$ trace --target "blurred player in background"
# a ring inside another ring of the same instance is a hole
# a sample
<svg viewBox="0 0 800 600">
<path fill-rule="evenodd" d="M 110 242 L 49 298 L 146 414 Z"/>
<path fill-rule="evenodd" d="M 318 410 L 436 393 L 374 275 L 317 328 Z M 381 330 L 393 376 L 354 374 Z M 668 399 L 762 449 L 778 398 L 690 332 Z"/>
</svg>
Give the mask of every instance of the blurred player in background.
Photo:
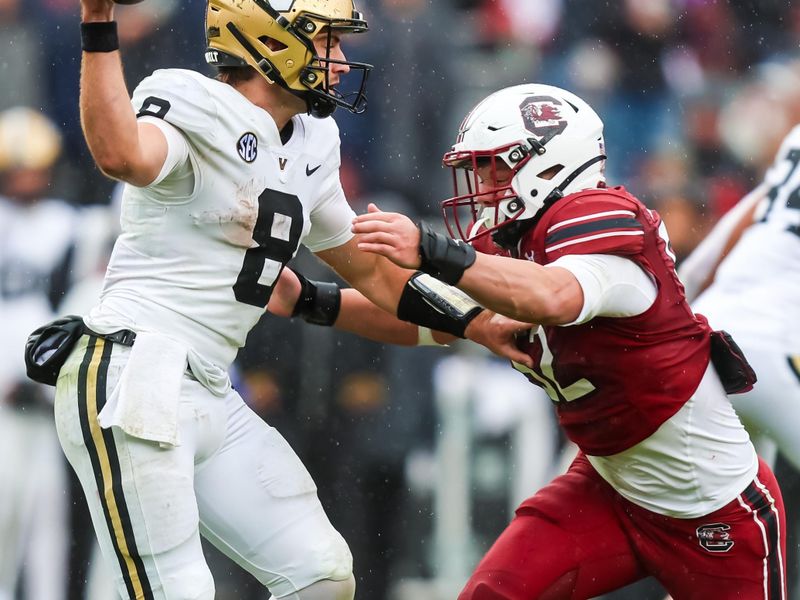
<svg viewBox="0 0 800 600">
<path fill-rule="evenodd" d="M 23 585 L 28 598 L 44 600 L 66 598 L 69 537 L 68 482 L 52 420 L 52 390 L 27 380 L 19 351 L 31 329 L 55 316 L 68 289 L 93 270 L 102 252 L 97 235 L 93 235 L 92 227 L 100 210 L 78 210 L 52 195 L 53 170 L 61 152 L 61 134 L 49 119 L 33 109 L 18 107 L 0 113 L 0 320 L 4 324 L 0 333 L 0 347 L 5 354 L 0 363 L 0 501 L 0 598 L 13 598 L 20 570 L 25 573 Z M 85 510 L 81 500 L 76 511 Z"/>
<path fill-rule="evenodd" d="M 52 395 L 48 389 L 27 380 L 19 351 L 30 329 L 51 318 L 66 283 L 62 278 L 65 263 L 72 251 L 72 209 L 62 201 L 48 198 L 53 166 L 61 152 L 61 136 L 52 122 L 31 108 L 16 108 L 0 113 L 0 314 L 3 325 L 0 346 L 5 354 L 0 363 L 0 448 L 3 458 L 0 462 L 0 599 L 14 599 L 20 570 L 24 571 L 27 597 L 58 600 L 65 597 L 67 566 L 67 508 L 64 494 L 67 482 L 52 421 Z"/>
<path fill-rule="evenodd" d="M 800 125 L 787 135 L 762 183 L 730 210 L 681 267 L 680 272 L 695 310 L 707 316 L 712 326 L 727 330 L 734 336 L 758 374 L 758 383 L 749 393 L 731 398 L 760 454 L 769 464 L 774 464 L 778 450 L 800 471 L 800 440 L 796 426 L 800 419 L 800 167 Z"/>
<path fill-rule="evenodd" d="M 462 289 L 494 312 L 536 325 L 519 341 L 534 366 L 513 365 L 549 394 L 566 435 L 582 450 L 567 472 L 521 504 L 514 519 L 480 563 L 459 597 L 463 600 L 514 600 L 591 598 L 653 574 L 675 598 L 785 598 L 784 513 L 780 490 L 769 467 L 757 455 L 726 394 L 748 389 L 754 379 L 727 340 L 689 309 L 678 276 L 662 219 L 622 188 L 605 186 L 603 124 L 590 106 L 573 94 L 554 87 L 532 84 L 504 89 L 486 98 L 462 122 L 454 148 L 443 159 L 454 171 L 457 196 L 443 203 L 446 222 L 459 243 L 395 213 L 385 213 L 373 206 L 353 223 L 362 250 L 378 253 L 407 268 L 418 268 Z"/>
<path fill-rule="evenodd" d="M 800 127 L 796 126 L 784 138 L 762 182 L 726 214 L 708 236 L 680 267 L 679 272 L 694 309 L 707 316 L 712 326 L 722 328 L 732 333 L 758 374 L 759 381 L 752 391 L 731 399 L 759 454 L 774 468 L 779 453 L 800 473 L 800 441 L 796 433 L 796 424 L 800 418 L 800 345 L 797 337 L 800 332 L 800 203 L 798 197 L 800 178 L 797 167 L 800 157 Z M 796 531 L 796 500 L 788 490 L 786 500 L 789 532 Z M 782 104 L 787 112 L 797 110 L 797 96 L 786 99 Z M 760 131 L 761 143 L 781 139 L 768 131 Z M 795 564 L 796 546 L 791 543 L 788 549 L 789 565 Z M 791 594 L 796 587 L 797 575 L 790 568 L 789 588 Z M 786 490 L 791 488 L 791 478 L 780 481 Z M 774 97 L 762 91 L 759 101 Z M 780 115 L 780 105 L 772 109 Z"/>
<path fill-rule="evenodd" d="M 275 597 L 296 600 L 351 600 L 355 589 L 349 548 L 323 512 L 311 476 L 281 435 L 249 410 L 231 384 L 226 370 L 266 307 L 285 315 L 291 312 L 319 324 L 336 321 L 340 303 L 367 302 L 356 293 L 343 297 L 304 279 L 298 302 L 299 281 L 284 268 L 302 242 L 384 310 L 453 335 L 465 335 L 524 360 L 512 343 L 512 330 L 498 331 L 489 312 L 471 304 L 468 311 L 442 316 L 408 282 L 412 274 L 375 255 L 360 252 L 350 228 L 353 215 L 339 183 L 339 133 L 330 115 L 338 106 L 359 114 L 364 108 L 368 65 L 346 61 L 340 38 L 368 27 L 351 0 L 209 0 L 206 60 L 220 69 L 217 80 L 186 70 L 159 70 L 138 85 L 130 102 L 123 75 L 111 0 L 82 0 L 81 116 L 85 137 L 96 163 L 106 174 L 127 183 L 122 197 L 121 231 L 109 264 L 101 300 L 84 319 L 91 332 L 81 338 L 60 372 L 55 403 L 59 439 L 86 492 L 102 552 L 115 572 L 119 593 L 129 598 L 214 598 L 214 581 L 201 551 L 200 534 L 259 580 Z M 382 331 L 408 345 L 435 334 L 394 320 Z M 339 88 L 347 74 L 356 80 L 351 94 Z"/>
</svg>

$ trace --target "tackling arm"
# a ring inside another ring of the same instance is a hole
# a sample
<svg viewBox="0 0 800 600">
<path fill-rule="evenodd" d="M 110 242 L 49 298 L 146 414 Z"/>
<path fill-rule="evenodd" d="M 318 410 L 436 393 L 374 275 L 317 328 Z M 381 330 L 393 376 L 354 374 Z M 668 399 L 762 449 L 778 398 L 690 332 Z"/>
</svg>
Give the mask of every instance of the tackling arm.
<svg viewBox="0 0 800 600">
<path fill-rule="evenodd" d="M 422 342 L 445 344 L 453 340 L 454 336 L 439 332 L 434 332 L 432 340 L 427 340 L 425 335 L 420 336 L 420 328 L 411 323 L 400 320 L 376 305 L 355 289 L 343 289 L 339 291 L 335 284 L 321 284 L 317 282 L 310 282 L 287 267 L 282 272 L 271 297 L 268 307 L 270 313 L 285 317 L 299 316 L 310 322 L 320 324 L 331 324 L 339 330 L 350 332 L 375 341 L 400 345 L 418 345 Z M 320 300 L 320 296 L 327 294 L 329 298 Z M 330 295 L 335 288 L 335 298 Z M 308 307 L 305 310 L 300 306 L 304 304 Z M 335 320 L 325 322 L 326 318 Z M 315 313 L 310 318 L 309 312 Z M 305 286 L 300 280 L 305 280 Z"/>
<path fill-rule="evenodd" d="M 425 340 L 425 333 L 420 331 L 426 329 L 399 319 L 376 305 L 355 289 L 342 289 L 342 306 L 338 317 L 334 325 L 337 329 L 355 334 L 379 342 L 410 346 L 424 344 Z M 433 343 L 446 344 L 456 339 L 453 335 L 437 331 L 431 332 Z"/>
<path fill-rule="evenodd" d="M 80 89 L 80 109 L 82 126 L 87 144 L 98 167 L 108 176 L 139 186 L 147 185 L 156 179 L 167 157 L 167 142 L 165 136 L 156 126 L 137 122 L 129 97 L 123 74 L 120 51 L 107 52 L 83 52 L 82 59 Z M 82 0 L 82 23 L 100 23 L 113 21 L 113 3 L 109 0 Z"/>
<path fill-rule="evenodd" d="M 316 254 L 331 266 L 356 289 L 343 291 L 341 308 L 334 326 L 344 330 L 384 342 L 418 344 L 427 338 L 426 331 L 396 317 L 399 307 L 404 306 L 405 313 L 412 313 L 418 309 L 423 318 L 413 320 L 425 323 L 438 323 L 459 326 L 458 319 L 444 316 L 410 291 L 408 283 L 414 273 L 405 268 L 400 267 L 383 257 L 360 251 L 358 236 L 338 247 Z M 463 333 L 466 338 L 481 344 L 497 354 L 523 364 L 530 364 L 531 358 L 517 348 L 515 335 L 530 329 L 530 325 L 506 318 L 485 310 L 468 320 Z M 452 340 L 457 336 L 436 330 L 433 334 L 433 341 L 444 344 Z"/>
<path fill-rule="evenodd" d="M 567 269 L 556 267 L 546 268 L 533 262 L 505 257 L 478 254 L 472 267 L 467 268 L 457 286 L 489 309 L 506 316 L 520 321 L 550 325 L 572 323 L 581 312 L 584 300 L 582 289 L 576 277 Z"/>
<path fill-rule="evenodd" d="M 570 271 L 556 267 L 544 267 L 533 262 L 472 252 L 458 252 L 463 246 L 440 235 L 434 240 L 421 240 L 421 232 L 409 218 L 396 213 L 383 213 L 372 204 L 368 213 L 357 217 L 353 230 L 360 235 L 359 249 L 380 255 L 405 268 L 417 269 L 422 263 L 419 249 L 424 246 L 427 254 L 424 269 L 434 267 L 440 272 L 445 272 L 457 286 L 490 310 L 522 322 L 544 324 L 565 324 L 574 321 L 580 313 L 583 303 L 583 291 L 578 281 Z"/>
<path fill-rule="evenodd" d="M 335 325 L 339 329 L 380 341 L 414 346 L 420 340 L 418 326 L 396 318 L 400 299 L 406 291 L 406 284 L 413 273 L 399 267 L 380 257 L 360 252 L 354 238 L 341 246 L 320 252 L 317 256 L 333 268 L 356 289 L 342 290 L 341 305 Z M 437 331 L 433 339 L 440 344 L 454 340 L 456 336 Z"/>
</svg>

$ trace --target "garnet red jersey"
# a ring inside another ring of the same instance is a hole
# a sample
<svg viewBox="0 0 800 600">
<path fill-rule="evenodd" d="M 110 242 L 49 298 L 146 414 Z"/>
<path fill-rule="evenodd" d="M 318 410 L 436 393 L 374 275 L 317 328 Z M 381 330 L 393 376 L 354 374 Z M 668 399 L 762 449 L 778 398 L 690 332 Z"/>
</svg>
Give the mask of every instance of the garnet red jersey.
<svg viewBox="0 0 800 600">
<path fill-rule="evenodd" d="M 567 254 L 613 254 L 633 260 L 651 275 L 658 289 L 656 300 L 648 310 L 636 317 L 596 317 L 583 324 L 568 326 L 542 326 L 520 345 L 534 358 L 535 369 L 515 364 L 534 383 L 544 388 L 556 405 L 559 420 L 569 438 L 588 454 L 598 456 L 615 454 L 627 449 L 648 437 L 681 408 L 697 388 L 709 362 L 710 328 L 704 318 L 693 314 L 685 299 L 683 287 L 678 279 L 665 228 L 657 213 L 649 209 L 622 188 L 588 190 L 565 197 L 548 209 L 534 228 L 523 235 L 518 247 L 518 257 L 546 265 Z M 483 244 L 481 250 L 491 249 L 491 244 Z"/>
</svg>

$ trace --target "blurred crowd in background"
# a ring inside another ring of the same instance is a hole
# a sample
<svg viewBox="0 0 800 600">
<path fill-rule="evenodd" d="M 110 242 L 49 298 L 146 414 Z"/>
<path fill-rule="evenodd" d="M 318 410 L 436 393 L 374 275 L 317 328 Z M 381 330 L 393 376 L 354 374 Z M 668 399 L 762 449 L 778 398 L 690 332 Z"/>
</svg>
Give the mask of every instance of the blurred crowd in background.
<svg viewBox="0 0 800 600">
<path fill-rule="evenodd" d="M 368 86 L 369 108 L 363 116 L 335 113 L 342 132 L 342 180 L 353 208 L 362 213 L 368 203 L 437 221 L 439 202 L 451 194 L 450 177 L 439 165 L 464 114 L 490 90 L 533 80 L 570 89 L 592 104 L 605 122 L 608 183 L 622 184 L 665 218 L 678 259 L 685 257 L 719 217 L 760 180 L 786 132 L 800 120 L 800 3 L 793 0 L 360 0 L 372 32 L 344 42 L 348 59 L 375 64 Z M 353 550 L 360 599 L 371 600 L 448 599 L 507 520 L 514 505 L 557 472 L 562 444 L 545 398 L 506 365 L 463 344 L 449 349 L 390 348 L 320 328 L 265 316 L 240 354 L 235 379 L 250 405 L 290 441 L 315 478 L 323 504 Z M 48 392 L 26 384 L 21 350 L 26 333 L 56 314 L 86 310 L 95 295 L 116 230 L 115 185 L 96 170 L 83 140 L 78 113 L 80 49 L 77 0 L 0 0 L 0 323 L 0 600 L 27 597 L 39 600 L 83 598 L 92 548 L 90 526 L 59 449 L 48 407 Z M 205 2 L 198 0 L 153 0 L 116 10 L 129 88 L 157 68 L 180 67 L 211 73 L 203 62 Z M 261 599 L 266 593 L 213 553 L 219 598 Z M 779 470 L 790 520 L 799 502 L 792 472 Z M 325 279 L 334 276 L 303 253 L 295 262 L 308 277 Z M 644 591 L 614 597 L 646 598 Z"/>
</svg>

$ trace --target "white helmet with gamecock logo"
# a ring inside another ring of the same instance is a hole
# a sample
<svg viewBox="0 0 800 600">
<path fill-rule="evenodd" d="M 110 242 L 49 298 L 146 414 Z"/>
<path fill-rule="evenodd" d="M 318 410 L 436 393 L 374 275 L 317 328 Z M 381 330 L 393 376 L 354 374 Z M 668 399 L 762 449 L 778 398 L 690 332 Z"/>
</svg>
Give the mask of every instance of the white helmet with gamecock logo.
<svg viewBox="0 0 800 600">
<path fill-rule="evenodd" d="M 605 159 L 602 121 L 592 108 L 576 95 L 556 87 L 540 84 L 525 84 L 503 89 L 488 96 L 469 113 L 460 126 L 456 143 L 443 159 L 444 165 L 452 168 L 456 195 L 442 203 L 445 222 L 451 235 L 469 241 L 498 230 L 512 222 L 533 218 L 547 203 L 565 195 L 604 184 L 604 169 Z M 511 170 L 511 181 L 490 191 L 482 191 L 478 171 L 489 165 L 495 173 L 500 160 Z"/>
</svg>

